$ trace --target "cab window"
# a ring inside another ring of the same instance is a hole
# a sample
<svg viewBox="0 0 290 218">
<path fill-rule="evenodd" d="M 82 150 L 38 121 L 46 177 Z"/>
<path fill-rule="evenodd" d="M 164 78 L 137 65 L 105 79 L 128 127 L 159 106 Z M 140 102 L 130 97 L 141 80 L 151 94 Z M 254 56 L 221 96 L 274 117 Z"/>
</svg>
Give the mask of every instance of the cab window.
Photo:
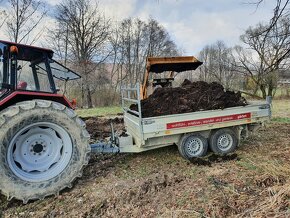
<svg viewBox="0 0 290 218">
<path fill-rule="evenodd" d="M 20 60 L 18 61 L 17 76 L 18 74 L 17 81 L 18 81 L 17 88 L 19 90 L 35 91 L 44 92 L 52 92 L 48 77 L 48 75 L 45 63 L 43 61 L 36 64 L 34 63 L 33 65 L 30 61 L 26 61 Z"/>
<path fill-rule="evenodd" d="M 38 63 L 40 64 L 36 64 L 36 75 L 38 79 L 39 83 L 39 91 L 48 92 L 52 92 L 51 87 L 49 81 L 48 75 L 45 63 L 43 62 Z"/>
<path fill-rule="evenodd" d="M 17 75 L 17 82 L 18 80 L 17 89 L 20 90 L 25 90 L 32 91 L 36 90 L 35 82 L 33 77 L 32 70 L 30 66 L 30 62 L 18 60 Z"/>
</svg>

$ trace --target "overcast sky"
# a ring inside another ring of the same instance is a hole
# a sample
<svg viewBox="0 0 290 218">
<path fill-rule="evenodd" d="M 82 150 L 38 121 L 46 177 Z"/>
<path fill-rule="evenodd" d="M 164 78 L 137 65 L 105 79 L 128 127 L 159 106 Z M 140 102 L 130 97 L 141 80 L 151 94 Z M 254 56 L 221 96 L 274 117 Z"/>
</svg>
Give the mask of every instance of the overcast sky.
<svg viewBox="0 0 290 218">
<path fill-rule="evenodd" d="M 269 20 L 272 15 L 272 11 L 275 1 L 273 0 L 267 0 L 256 10 L 255 6 L 246 3 L 254 0 L 98 0 L 100 8 L 105 14 L 105 15 L 115 21 L 130 17 L 138 17 L 144 20 L 150 17 L 154 18 L 166 28 L 172 38 L 179 47 L 183 49 L 186 55 L 197 55 L 202 48 L 206 45 L 214 42 L 218 40 L 223 40 L 227 45 L 232 46 L 240 43 L 239 37 L 249 26 L 253 26 L 259 22 L 265 22 Z M 49 7 L 49 13 L 52 17 L 55 9 L 55 5 L 62 1 L 60 0 L 45 0 Z M 53 22 L 49 22 L 50 18 L 45 21 L 46 26 L 53 25 Z M 2 3 L 3 8 L 6 0 L 4 0 L 4 4 Z M 0 37 L 5 37 L 2 33 Z M 36 43 L 41 45 L 41 42 Z"/>
<path fill-rule="evenodd" d="M 184 50 L 186 55 L 195 55 L 206 45 L 214 42 L 218 40 L 223 40 L 230 46 L 240 43 L 239 37 L 249 26 L 254 25 L 261 21 L 267 22 L 272 15 L 272 10 L 274 6 L 274 0 L 269 0 L 263 3 L 257 11 L 255 6 L 247 4 L 250 0 L 146 0 L 106 0 L 100 1 L 100 6 L 105 9 L 105 13 L 113 19 L 121 19 L 129 16 L 134 17 L 139 17 L 142 19 L 146 19 L 151 16 L 165 26 L 168 31 L 175 42 Z"/>
</svg>

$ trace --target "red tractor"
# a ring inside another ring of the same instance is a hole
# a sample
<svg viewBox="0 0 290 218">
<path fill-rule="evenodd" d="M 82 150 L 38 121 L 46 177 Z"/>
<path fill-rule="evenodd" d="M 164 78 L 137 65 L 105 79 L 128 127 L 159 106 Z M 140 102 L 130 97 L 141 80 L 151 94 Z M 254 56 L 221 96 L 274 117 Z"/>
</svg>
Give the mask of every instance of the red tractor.
<svg viewBox="0 0 290 218">
<path fill-rule="evenodd" d="M 27 202 L 32 199 L 42 199 L 46 196 L 51 195 L 56 195 L 63 189 L 70 186 L 76 177 L 80 177 L 84 166 L 88 163 L 89 155 L 91 149 L 89 143 L 89 135 L 85 128 L 84 122 L 78 118 L 74 111 L 72 105 L 63 95 L 59 94 L 56 85 L 57 80 L 67 81 L 80 78 L 79 75 L 52 59 L 53 55 L 53 51 L 48 49 L 39 48 L 0 40 L 0 162 L 0 191 L 10 199 L 15 198 Z"/>
</svg>

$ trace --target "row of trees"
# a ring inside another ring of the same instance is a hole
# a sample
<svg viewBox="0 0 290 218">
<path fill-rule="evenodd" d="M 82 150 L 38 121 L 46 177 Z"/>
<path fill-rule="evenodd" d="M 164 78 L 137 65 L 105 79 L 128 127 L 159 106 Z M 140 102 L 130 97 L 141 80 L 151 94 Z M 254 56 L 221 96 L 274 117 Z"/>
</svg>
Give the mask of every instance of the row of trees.
<svg viewBox="0 0 290 218">
<path fill-rule="evenodd" d="M 178 49 L 175 43 L 173 42 L 165 28 L 153 19 L 143 21 L 137 18 L 129 18 L 119 22 L 114 22 L 106 18 L 99 9 L 98 5 L 96 1 L 82 0 L 64 0 L 56 6 L 55 21 L 55 27 L 45 30 L 49 32 L 46 46 L 55 50 L 55 58 L 74 69 L 81 74 L 82 78 L 78 83 L 72 85 L 80 88 L 77 90 L 72 87 L 74 94 L 80 93 L 81 104 L 91 108 L 94 104 L 93 97 L 102 92 L 104 104 L 108 104 L 116 99 L 118 88 L 124 84 L 134 84 L 142 80 L 145 69 L 146 57 L 151 56 L 172 56 L 178 54 Z M 6 32 L 12 41 L 20 43 L 34 43 L 36 39 L 40 37 L 43 30 L 37 31 L 41 22 L 48 12 L 43 9 L 45 5 L 41 1 L 31 0 L 8 0 L 10 10 L 2 12 L 7 17 L 3 22 L 2 27 Z"/>
<path fill-rule="evenodd" d="M 50 41 L 54 48 L 58 52 L 59 58 L 69 62 L 75 68 L 81 73 L 82 79 L 79 84 L 81 88 L 81 97 L 83 104 L 87 104 L 88 107 L 93 107 L 93 103 L 92 96 L 97 92 L 103 92 L 102 96 L 106 102 L 105 104 L 109 104 L 116 99 L 117 89 L 124 84 L 134 84 L 142 80 L 147 56 L 169 56 L 177 54 L 177 47 L 170 37 L 167 31 L 154 19 L 145 22 L 138 19 L 129 18 L 118 23 L 114 23 L 104 17 L 99 10 L 97 3 L 93 4 L 88 0 L 66 0 L 57 7 L 56 22 L 57 26 Z"/>
<path fill-rule="evenodd" d="M 180 51 L 163 26 L 153 19 L 143 21 L 137 18 L 130 18 L 117 22 L 112 21 L 104 16 L 100 10 L 96 1 L 82 0 L 64 0 L 56 6 L 55 21 L 55 28 L 46 29 L 49 35 L 46 46 L 52 48 L 55 52 L 56 58 L 80 73 L 83 78 L 69 89 L 71 94 L 80 96 L 82 106 L 91 107 L 95 104 L 99 104 L 98 99 L 104 104 L 109 104 L 117 99 L 119 88 L 123 85 L 133 84 L 142 81 L 147 56 L 171 56 L 180 55 Z M 263 97 L 274 94 L 280 73 L 289 70 L 290 37 L 290 18 L 288 12 L 288 1 L 277 0 L 273 17 L 268 24 L 260 23 L 253 27 L 249 27 L 240 38 L 244 46 L 228 47 L 222 40 L 210 45 L 206 45 L 198 57 L 205 63 L 200 68 L 199 79 L 207 81 L 218 81 L 228 88 L 236 89 L 241 85 L 241 81 L 245 81 L 243 88 L 248 88 L 252 95 L 257 95 L 260 91 Z M 11 40 L 20 43 L 33 43 L 43 35 L 44 29 L 39 28 L 47 14 L 45 4 L 37 0 L 7 0 L 8 9 L 0 13 L 3 19 L 0 24 L 0 28 L 5 31 Z M 256 1 L 257 8 L 264 0 Z"/>
<path fill-rule="evenodd" d="M 208 81 L 217 81 L 221 83 L 227 88 L 236 88 L 240 78 L 249 85 L 243 87 L 250 89 L 252 95 L 257 95 L 258 91 L 260 91 L 264 99 L 267 95 L 272 96 L 277 88 L 278 80 L 281 73 L 289 71 L 290 43 L 290 16 L 283 16 L 271 27 L 272 23 L 266 24 L 259 23 L 254 27 L 249 27 L 240 38 L 244 45 L 244 47 L 240 46 L 235 46 L 231 48 L 227 47 L 224 42 L 219 41 L 212 45 L 206 46 L 200 53 L 200 59 L 206 62 L 201 68 L 201 79 Z"/>
</svg>

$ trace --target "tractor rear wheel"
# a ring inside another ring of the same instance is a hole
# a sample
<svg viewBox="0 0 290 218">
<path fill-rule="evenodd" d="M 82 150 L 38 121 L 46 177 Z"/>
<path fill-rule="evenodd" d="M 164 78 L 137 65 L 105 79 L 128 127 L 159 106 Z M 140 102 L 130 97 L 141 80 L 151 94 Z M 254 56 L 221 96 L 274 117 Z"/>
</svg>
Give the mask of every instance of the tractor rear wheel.
<svg viewBox="0 0 290 218">
<path fill-rule="evenodd" d="M 15 198 L 21 200 L 25 203 L 33 199 L 42 199 L 47 196 L 52 195 L 58 195 L 61 190 L 67 187 L 71 187 L 72 183 L 76 177 L 80 177 L 84 166 L 88 164 L 90 150 L 89 141 L 89 135 L 85 128 L 84 122 L 80 120 L 72 110 L 59 103 L 41 100 L 34 100 L 19 103 L 0 112 L 0 191 L 10 199 Z"/>
</svg>

